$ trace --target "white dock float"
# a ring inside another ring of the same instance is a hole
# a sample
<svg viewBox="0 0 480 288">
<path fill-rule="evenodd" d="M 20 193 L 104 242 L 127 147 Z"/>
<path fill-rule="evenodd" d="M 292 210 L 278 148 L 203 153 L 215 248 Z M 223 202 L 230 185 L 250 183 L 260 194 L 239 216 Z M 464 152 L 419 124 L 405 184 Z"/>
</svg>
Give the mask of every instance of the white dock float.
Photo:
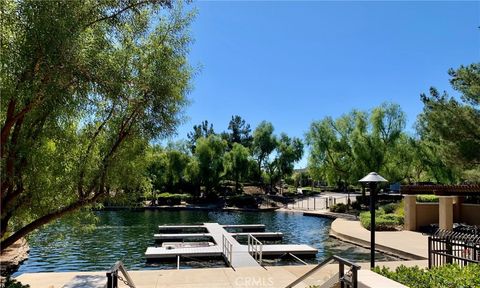
<svg viewBox="0 0 480 288">
<path fill-rule="evenodd" d="M 163 240 L 182 239 L 186 239 L 205 238 L 210 238 L 212 237 L 211 234 L 207 233 L 184 233 L 180 234 L 154 234 L 154 239 L 157 240 Z"/>
<path fill-rule="evenodd" d="M 220 246 L 216 245 L 215 246 L 205 247 L 190 248 L 186 248 L 168 249 L 164 247 L 148 247 L 145 253 L 146 259 L 165 259 L 170 258 L 174 259 L 178 256 L 197 257 L 221 257 L 223 254 Z"/>
<path fill-rule="evenodd" d="M 187 239 L 211 237 L 216 245 L 212 246 L 198 247 L 148 247 L 145 253 L 146 260 L 158 259 L 177 258 L 177 256 L 193 257 L 212 257 L 223 256 L 232 268 L 245 267 L 260 267 L 260 265 L 248 251 L 248 245 L 241 245 L 233 236 L 247 236 L 250 234 L 255 237 L 264 238 L 281 238 L 284 233 L 276 232 L 254 232 L 250 233 L 246 232 L 231 233 L 225 230 L 225 228 L 235 228 L 247 230 L 250 229 L 265 229 L 265 225 L 261 224 L 231 225 L 220 225 L 217 223 L 205 223 L 202 225 L 188 225 L 166 226 L 158 226 L 161 231 L 179 231 L 191 229 L 197 229 L 209 232 L 207 233 L 191 233 L 169 234 L 154 234 L 155 240 L 172 240 L 179 239 L 183 240 Z M 295 255 L 314 256 L 318 251 L 317 249 L 304 244 L 296 245 L 286 245 L 282 244 L 272 245 L 265 245 L 260 243 L 261 245 L 262 254 L 266 256 L 277 256 L 289 253 Z M 179 242 L 179 244 L 186 245 L 198 242 Z"/>
<path fill-rule="evenodd" d="M 164 231 L 172 230 L 174 231 L 193 230 L 205 230 L 205 229 L 204 225 L 162 225 L 158 226 L 159 230 Z"/>
<path fill-rule="evenodd" d="M 265 225 L 263 224 L 234 224 L 230 225 L 221 225 L 222 227 L 226 229 L 230 228 L 234 229 L 251 230 L 265 230 Z"/>
<path fill-rule="evenodd" d="M 236 237 L 241 236 L 246 237 L 250 234 L 255 237 L 259 239 L 263 239 L 267 238 L 272 239 L 279 239 L 283 238 L 283 233 L 279 232 L 241 232 L 237 233 L 229 233 L 234 237 Z"/>
</svg>

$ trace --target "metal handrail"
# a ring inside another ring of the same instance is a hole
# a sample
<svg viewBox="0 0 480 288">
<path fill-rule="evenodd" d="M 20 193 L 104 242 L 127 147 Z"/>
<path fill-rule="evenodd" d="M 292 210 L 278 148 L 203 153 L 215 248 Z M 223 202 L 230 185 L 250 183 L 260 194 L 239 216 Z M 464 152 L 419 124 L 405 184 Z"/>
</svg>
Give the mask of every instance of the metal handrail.
<svg viewBox="0 0 480 288">
<path fill-rule="evenodd" d="M 291 288 L 298 284 L 327 264 L 333 261 L 337 261 L 339 264 L 339 279 L 342 288 L 345 287 L 344 283 L 348 281 L 345 277 L 344 268 L 345 265 L 351 267 L 351 282 L 351 288 L 358 288 L 358 270 L 362 268 L 358 265 L 350 261 L 335 255 L 329 257 L 307 272 L 296 280 L 285 287 L 286 288 Z"/>
<path fill-rule="evenodd" d="M 232 259 L 233 255 L 232 252 L 233 248 L 233 244 L 224 236 L 226 235 L 222 235 L 222 251 L 226 259 L 229 266 L 232 266 Z"/>
<path fill-rule="evenodd" d="M 118 286 L 118 280 L 122 281 L 126 285 L 131 288 L 135 288 L 136 287 L 133 282 L 130 276 L 125 268 L 123 263 L 121 262 L 123 261 L 117 261 L 112 267 L 106 274 L 107 278 L 107 283 L 105 287 L 108 288 L 117 288 Z M 118 275 L 119 270 L 122 273 L 125 278 L 125 279 Z"/>
<path fill-rule="evenodd" d="M 248 234 L 248 251 L 260 265 L 262 265 L 263 257 L 263 243 L 251 234 Z"/>
</svg>

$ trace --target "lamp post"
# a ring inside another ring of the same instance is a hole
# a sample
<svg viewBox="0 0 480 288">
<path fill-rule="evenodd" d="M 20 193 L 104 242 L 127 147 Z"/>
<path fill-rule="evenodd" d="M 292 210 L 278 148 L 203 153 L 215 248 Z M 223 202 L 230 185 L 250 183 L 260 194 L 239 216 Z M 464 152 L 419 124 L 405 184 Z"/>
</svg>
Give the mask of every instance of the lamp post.
<svg viewBox="0 0 480 288">
<path fill-rule="evenodd" d="M 387 180 L 375 172 L 372 172 L 358 181 L 361 183 L 368 183 L 370 187 L 370 212 L 371 216 L 370 229 L 370 240 L 371 248 L 370 265 L 373 269 L 375 265 L 375 209 L 376 187 L 378 182 L 388 182 Z"/>
</svg>

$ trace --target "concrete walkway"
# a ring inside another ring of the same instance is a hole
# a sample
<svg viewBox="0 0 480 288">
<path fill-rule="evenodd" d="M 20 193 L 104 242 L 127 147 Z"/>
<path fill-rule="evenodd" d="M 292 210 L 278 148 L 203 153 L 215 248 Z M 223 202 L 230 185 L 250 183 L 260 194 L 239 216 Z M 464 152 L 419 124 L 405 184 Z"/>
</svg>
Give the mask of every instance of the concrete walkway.
<svg viewBox="0 0 480 288">
<path fill-rule="evenodd" d="M 375 232 L 376 243 L 375 248 L 379 251 L 397 255 L 403 258 L 420 260 L 423 259 L 428 259 L 428 237 L 423 235 L 421 233 L 409 231 L 387 231 L 383 232 Z M 359 221 L 341 219 L 337 219 L 332 222 L 330 233 L 330 235 L 341 240 L 369 248 L 370 246 L 370 231 L 362 227 Z"/>
<path fill-rule="evenodd" d="M 234 270 L 230 268 L 217 268 L 170 270 L 155 270 L 129 271 L 130 275 L 137 288 L 194 288 L 207 287 L 211 288 L 220 287 L 230 288 L 245 287 L 271 287 L 282 288 L 289 284 L 314 267 L 314 265 L 304 265 L 300 266 L 271 266 L 263 268 L 253 267 L 245 267 Z M 15 278 L 25 284 L 29 284 L 31 288 L 60 288 L 69 283 L 68 288 L 80 287 L 84 288 L 91 287 L 103 287 L 106 281 L 98 281 L 106 278 L 104 272 L 67 272 L 55 273 L 27 273 Z M 403 286 L 394 286 L 391 280 L 369 271 L 369 263 L 359 263 L 362 267 L 359 277 L 360 287 L 405 287 Z M 311 285 L 323 283 L 338 272 L 338 264 L 329 264 L 295 287 L 307 287 Z M 425 261 L 399 261 L 395 262 L 382 262 L 383 265 L 393 268 L 403 264 L 410 266 L 418 265 L 422 267 L 426 265 Z M 95 281 L 89 281 L 97 285 L 87 286 L 83 281 L 88 279 Z M 119 287 L 126 287 L 123 283 L 119 282 Z M 389 281 L 389 286 L 381 285 Z"/>
</svg>

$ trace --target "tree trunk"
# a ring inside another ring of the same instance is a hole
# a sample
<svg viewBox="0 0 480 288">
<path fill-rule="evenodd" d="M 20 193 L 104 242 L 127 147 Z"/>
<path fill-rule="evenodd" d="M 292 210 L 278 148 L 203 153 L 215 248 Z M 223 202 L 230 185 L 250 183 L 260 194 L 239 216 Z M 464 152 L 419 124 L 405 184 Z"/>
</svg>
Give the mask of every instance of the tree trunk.
<svg viewBox="0 0 480 288">
<path fill-rule="evenodd" d="M 5 250 L 8 247 L 16 242 L 16 241 L 25 236 L 29 233 L 52 221 L 57 219 L 68 213 L 73 212 L 84 206 L 92 203 L 96 201 L 102 194 L 96 194 L 96 195 L 90 199 L 75 202 L 64 208 L 58 211 L 53 212 L 45 215 L 35 220 L 23 227 L 7 238 L 3 240 L 0 244 L 1 251 Z"/>
</svg>

